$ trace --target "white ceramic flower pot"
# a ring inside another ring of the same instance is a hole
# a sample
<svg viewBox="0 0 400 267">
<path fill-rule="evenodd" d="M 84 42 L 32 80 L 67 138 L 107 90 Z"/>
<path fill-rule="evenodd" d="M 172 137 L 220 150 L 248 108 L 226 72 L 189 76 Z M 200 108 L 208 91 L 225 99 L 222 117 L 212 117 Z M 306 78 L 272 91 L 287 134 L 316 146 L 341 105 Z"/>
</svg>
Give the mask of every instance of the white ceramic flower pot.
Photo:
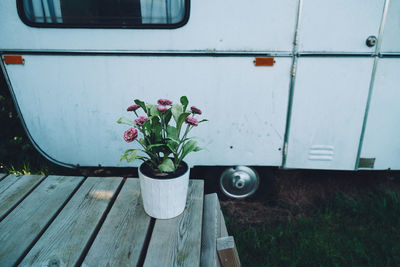
<svg viewBox="0 0 400 267">
<path fill-rule="evenodd" d="M 163 179 L 150 177 L 142 173 L 141 167 L 138 169 L 142 199 L 145 212 L 150 216 L 159 219 L 168 219 L 173 218 L 179 215 L 184 211 L 186 203 L 189 179 L 190 168 L 188 168 L 184 174 L 175 178 Z"/>
</svg>

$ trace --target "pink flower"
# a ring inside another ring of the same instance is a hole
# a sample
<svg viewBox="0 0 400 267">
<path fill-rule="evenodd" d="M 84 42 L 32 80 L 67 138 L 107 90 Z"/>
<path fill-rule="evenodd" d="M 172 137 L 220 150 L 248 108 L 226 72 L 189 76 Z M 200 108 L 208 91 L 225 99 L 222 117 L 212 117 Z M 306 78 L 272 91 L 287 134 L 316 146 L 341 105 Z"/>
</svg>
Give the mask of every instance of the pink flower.
<svg viewBox="0 0 400 267">
<path fill-rule="evenodd" d="M 196 118 L 189 116 L 188 116 L 185 121 L 185 123 L 186 123 L 192 126 L 198 126 L 198 120 Z"/>
<path fill-rule="evenodd" d="M 159 105 L 167 106 L 168 105 L 172 105 L 173 102 L 167 99 L 159 99 L 158 102 Z"/>
<path fill-rule="evenodd" d="M 124 140 L 127 142 L 131 142 L 135 140 L 138 136 L 138 132 L 136 128 L 131 128 L 126 131 L 125 130 L 124 136 Z"/>
<path fill-rule="evenodd" d="M 139 107 L 140 109 L 140 106 L 136 104 L 133 105 L 128 107 L 127 110 L 128 111 L 136 111 Z"/>
<path fill-rule="evenodd" d="M 161 112 L 165 112 L 168 108 L 164 105 L 161 105 L 161 104 L 157 106 L 157 110 Z"/>
<path fill-rule="evenodd" d="M 144 116 L 141 116 L 136 119 L 135 120 L 135 124 L 139 126 L 143 126 L 143 125 L 148 119 L 148 118 Z"/>
<path fill-rule="evenodd" d="M 202 111 L 198 108 L 194 106 L 193 107 L 192 105 L 191 110 L 193 114 L 197 114 L 201 115 L 202 113 Z"/>
</svg>

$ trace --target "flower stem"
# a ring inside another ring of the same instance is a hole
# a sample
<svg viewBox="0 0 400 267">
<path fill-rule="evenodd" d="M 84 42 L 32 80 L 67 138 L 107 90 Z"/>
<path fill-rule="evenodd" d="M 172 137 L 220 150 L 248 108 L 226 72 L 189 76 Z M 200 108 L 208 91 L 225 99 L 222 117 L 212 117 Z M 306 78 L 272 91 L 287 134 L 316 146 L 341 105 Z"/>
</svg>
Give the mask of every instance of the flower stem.
<svg viewBox="0 0 400 267">
<path fill-rule="evenodd" d="M 182 140 L 179 145 L 177 150 L 177 154 L 178 158 L 175 160 L 175 164 L 178 165 L 179 165 L 182 160 L 180 156 L 179 155 L 183 152 L 183 148 L 185 144 L 185 140 L 187 135 L 193 127 L 194 126 L 190 127 L 190 125 L 187 125 L 185 132 L 181 140 Z"/>
</svg>

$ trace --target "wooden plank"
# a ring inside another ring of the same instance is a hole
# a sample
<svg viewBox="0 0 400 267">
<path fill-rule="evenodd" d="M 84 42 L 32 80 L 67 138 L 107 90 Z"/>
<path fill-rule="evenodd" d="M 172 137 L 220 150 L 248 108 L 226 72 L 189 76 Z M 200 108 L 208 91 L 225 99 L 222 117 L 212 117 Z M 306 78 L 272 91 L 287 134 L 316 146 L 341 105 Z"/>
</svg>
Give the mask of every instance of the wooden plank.
<svg viewBox="0 0 400 267">
<path fill-rule="evenodd" d="M 139 179 L 127 179 L 117 198 L 88 253 L 84 261 L 83 266 L 137 266 L 144 244 L 146 236 L 150 223 L 151 218 L 145 213 L 142 204 L 142 200 L 140 194 L 140 190 Z"/>
<path fill-rule="evenodd" d="M 218 254 L 220 261 L 222 267 L 239 267 L 241 266 L 237 250 L 235 244 L 233 236 L 229 236 L 225 237 L 222 237 L 217 239 L 217 248 Z"/>
<path fill-rule="evenodd" d="M 225 221 L 224 216 L 221 209 L 217 194 L 216 195 L 217 201 L 218 219 L 218 238 L 223 237 L 225 237 L 229 235 L 227 229 Z"/>
<path fill-rule="evenodd" d="M 20 257 L 32 243 L 39 234 L 47 225 L 60 208 L 74 191 L 84 177 L 71 177 L 49 176 L 10 213 L 4 220 L 0 222 L 0 266 L 11 266 L 15 264 Z"/>
<path fill-rule="evenodd" d="M 219 236 L 217 237 L 225 237 L 229 235 L 227 229 L 226 224 L 224 218 L 224 216 L 220 208 L 219 211 Z M 219 207 L 219 203 L 218 201 L 218 205 Z"/>
<path fill-rule="evenodd" d="M 203 220 L 202 227 L 201 255 L 200 265 L 205 267 L 214 266 L 219 266 L 219 261 L 217 253 L 216 245 L 216 241 L 219 236 L 219 232 L 220 228 L 219 223 L 220 223 L 219 216 L 220 210 L 218 207 L 218 198 L 216 193 L 205 195 L 204 202 Z"/>
<path fill-rule="evenodd" d="M 12 174 L 3 179 L 0 183 L 0 219 L 12 208 L 22 199 L 39 183 L 45 178 L 41 175 L 14 175 Z"/>
<path fill-rule="evenodd" d="M 166 220 L 156 220 L 145 260 L 144 266 L 157 266 L 161 264 L 164 266 L 200 266 L 201 236 L 204 181 L 200 180 L 189 180 L 188 198 L 185 211 L 180 215 L 175 218 Z"/>
<path fill-rule="evenodd" d="M 6 176 L 8 175 L 4 173 L 0 173 L 0 181 Z"/>
<path fill-rule="evenodd" d="M 204 204 L 204 208 L 202 232 L 201 262 L 201 266 L 220 266 L 219 259 L 217 253 L 217 243 L 216 245 L 217 238 L 228 236 L 227 230 L 222 212 L 220 208 L 220 205 L 218 197 L 216 193 L 215 193 L 205 195 Z"/>
<path fill-rule="evenodd" d="M 21 263 L 22 266 L 39 266 L 55 264 L 63 266 L 73 266 L 77 263 L 105 211 L 123 178 L 111 178 L 89 177 L 86 180 L 46 231 L 25 257 Z"/>
</svg>

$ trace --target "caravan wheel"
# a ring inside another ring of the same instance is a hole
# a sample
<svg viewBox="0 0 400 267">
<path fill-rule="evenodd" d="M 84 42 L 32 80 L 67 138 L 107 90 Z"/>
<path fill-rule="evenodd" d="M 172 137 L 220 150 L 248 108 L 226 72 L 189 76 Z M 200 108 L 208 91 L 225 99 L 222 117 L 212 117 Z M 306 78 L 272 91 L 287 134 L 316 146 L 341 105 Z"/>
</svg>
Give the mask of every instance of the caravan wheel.
<svg viewBox="0 0 400 267">
<path fill-rule="evenodd" d="M 237 166 L 225 170 L 222 174 L 219 181 L 219 185 L 223 193 L 229 197 L 239 199 L 245 198 L 254 194 L 259 186 L 259 176 L 255 170 L 246 166 Z"/>
</svg>

